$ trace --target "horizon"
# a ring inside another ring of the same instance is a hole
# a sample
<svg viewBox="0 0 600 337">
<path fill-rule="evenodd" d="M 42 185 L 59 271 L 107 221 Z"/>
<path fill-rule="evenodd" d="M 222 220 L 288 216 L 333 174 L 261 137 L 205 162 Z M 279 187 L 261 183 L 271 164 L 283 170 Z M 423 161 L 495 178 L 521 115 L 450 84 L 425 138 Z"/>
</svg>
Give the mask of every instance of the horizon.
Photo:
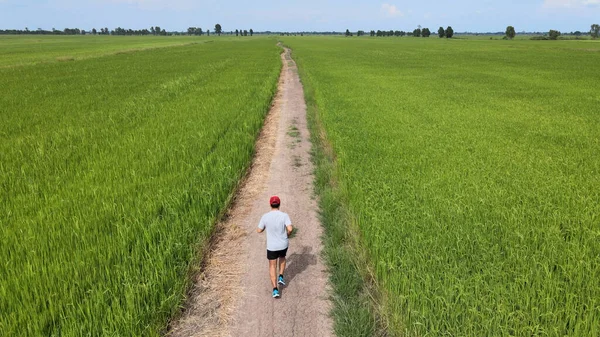
<svg viewBox="0 0 600 337">
<path fill-rule="evenodd" d="M 26 26 L 30 31 L 75 28 L 86 30 L 105 28 L 148 29 L 152 26 L 159 26 L 170 32 L 184 32 L 189 27 L 197 27 L 213 31 L 215 24 L 220 23 L 225 33 L 241 29 L 252 29 L 256 32 L 344 32 L 347 28 L 351 31 L 394 30 L 411 31 L 419 26 L 434 29 L 450 26 L 458 33 L 495 33 L 504 31 L 508 25 L 513 26 L 517 32 L 546 32 L 553 29 L 563 32 L 589 32 L 590 26 L 600 20 L 600 0 L 528 0 L 505 4 L 498 4 L 491 1 L 462 0 L 450 6 L 440 1 L 421 3 L 410 3 L 403 1 L 385 1 L 374 3 L 362 0 L 347 2 L 338 1 L 320 2 L 315 0 L 279 2 L 258 0 L 249 6 L 239 1 L 222 3 L 212 0 L 196 2 L 188 0 L 93 0 L 83 3 L 72 0 L 56 0 L 48 2 L 41 0 L 0 0 L 0 30 L 24 30 Z"/>
</svg>

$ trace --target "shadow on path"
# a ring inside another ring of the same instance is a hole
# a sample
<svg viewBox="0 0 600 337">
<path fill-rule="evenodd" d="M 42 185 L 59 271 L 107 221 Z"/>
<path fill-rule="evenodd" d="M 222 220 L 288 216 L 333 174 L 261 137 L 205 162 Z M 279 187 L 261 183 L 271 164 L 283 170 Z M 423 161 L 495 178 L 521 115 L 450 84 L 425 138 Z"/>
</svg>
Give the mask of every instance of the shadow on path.
<svg viewBox="0 0 600 337">
<path fill-rule="evenodd" d="M 295 277 L 303 272 L 311 265 L 317 265 L 317 258 L 312 252 L 313 248 L 309 246 L 301 246 L 300 252 L 296 252 L 286 257 L 287 263 L 285 273 L 286 282 L 289 284 Z"/>
</svg>

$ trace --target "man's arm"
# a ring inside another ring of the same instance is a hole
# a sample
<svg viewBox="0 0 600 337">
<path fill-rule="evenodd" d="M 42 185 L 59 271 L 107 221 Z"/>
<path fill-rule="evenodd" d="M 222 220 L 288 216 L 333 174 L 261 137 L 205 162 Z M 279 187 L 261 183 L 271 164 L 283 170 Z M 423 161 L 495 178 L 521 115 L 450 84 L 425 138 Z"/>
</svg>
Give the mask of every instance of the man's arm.
<svg viewBox="0 0 600 337">
<path fill-rule="evenodd" d="M 291 235 L 293 231 L 293 227 L 291 223 L 290 225 L 286 226 L 287 234 L 289 236 Z"/>
<path fill-rule="evenodd" d="M 257 233 L 261 233 L 265 230 L 266 226 L 266 225 L 263 221 L 264 216 L 259 222 L 258 227 L 256 230 Z"/>
</svg>

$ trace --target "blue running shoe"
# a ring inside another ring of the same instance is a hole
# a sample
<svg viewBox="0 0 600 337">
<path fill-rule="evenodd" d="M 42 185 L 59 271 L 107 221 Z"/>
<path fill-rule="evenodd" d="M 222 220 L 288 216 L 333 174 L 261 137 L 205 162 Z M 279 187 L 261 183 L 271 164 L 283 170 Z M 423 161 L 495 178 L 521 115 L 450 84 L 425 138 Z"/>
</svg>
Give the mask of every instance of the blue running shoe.
<svg viewBox="0 0 600 337">
<path fill-rule="evenodd" d="M 280 275 L 278 278 L 278 284 L 285 286 L 286 285 L 283 275 Z"/>
<path fill-rule="evenodd" d="M 280 296 L 279 290 L 275 288 L 276 289 L 273 289 L 272 297 L 275 298 L 279 298 Z"/>
</svg>

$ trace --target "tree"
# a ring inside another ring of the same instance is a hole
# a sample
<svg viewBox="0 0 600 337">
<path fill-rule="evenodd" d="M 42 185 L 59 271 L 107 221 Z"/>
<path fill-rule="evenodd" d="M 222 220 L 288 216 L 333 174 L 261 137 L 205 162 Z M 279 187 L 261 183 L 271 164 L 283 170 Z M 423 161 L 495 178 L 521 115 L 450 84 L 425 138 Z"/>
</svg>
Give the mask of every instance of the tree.
<svg viewBox="0 0 600 337">
<path fill-rule="evenodd" d="M 237 28 L 235 31 L 236 36 L 239 36 L 239 31 Z"/>
<path fill-rule="evenodd" d="M 438 32 L 439 39 L 440 38 L 444 38 L 445 36 L 445 31 L 443 27 L 439 27 Z"/>
<path fill-rule="evenodd" d="M 351 34 L 349 30 L 350 29 L 346 29 L 345 36 L 347 37 L 351 36 Z"/>
<path fill-rule="evenodd" d="M 222 28 L 220 24 L 217 23 L 215 26 L 214 32 L 220 36 L 221 32 L 222 32 Z"/>
<path fill-rule="evenodd" d="M 251 29 L 249 30 L 250 36 L 253 36 L 254 31 L 252 30 L 254 29 Z"/>
<path fill-rule="evenodd" d="M 248 31 L 246 30 L 243 31 L 243 36 L 247 36 L 248 35 Z"/>
<path fill-rule="evenodd" d="M 448 26 L 446 30 L 445 29 L 445 34 L 446 38 L 452 38 L 454 34 L 454 32 L 451 26 Z"/>
<path fill-rule="evenodd" d="M 561 34 L 559 31 L 554 30 L 550 30 L 548 34 L 550 40 L 557 40 L 558 38 Z"/>
<path fill-rule="evenodd" d="M 590 33 L 592 37 L 592 38 L 597 39 L 600 35 L 600 24 L 592 24 L 591 26 Z"/>
<path fill-rule="evenodd" d="M 97 34 L 97 31 L 94 27 L 92 30 L 92 34 L 95 35 Z"/>
<path fill-rule="evenodd" d="M 420 37 L 422 32 L 420 28 L 418 28 L 413 31 L 413 36 L 416 37 Z"/>
<path fill-rule="evenodd" d="M 207 36 L 210 36 L 210 31 L 208 28 L 206 31 Z"/>
<path fill-rule="evenodd" d="M 421 33 L 422 37 L 429 37 L 431 34 L 430 30 L 428 29 L 430 28 L 423 28 Z"/>
<path fill-rule="evenodd" d="M 507 38 L 512 39 L 514 38 L 516 34 L 515 29 L 513 26 L 508 26 L 505 33 Z"/>
</svg>

